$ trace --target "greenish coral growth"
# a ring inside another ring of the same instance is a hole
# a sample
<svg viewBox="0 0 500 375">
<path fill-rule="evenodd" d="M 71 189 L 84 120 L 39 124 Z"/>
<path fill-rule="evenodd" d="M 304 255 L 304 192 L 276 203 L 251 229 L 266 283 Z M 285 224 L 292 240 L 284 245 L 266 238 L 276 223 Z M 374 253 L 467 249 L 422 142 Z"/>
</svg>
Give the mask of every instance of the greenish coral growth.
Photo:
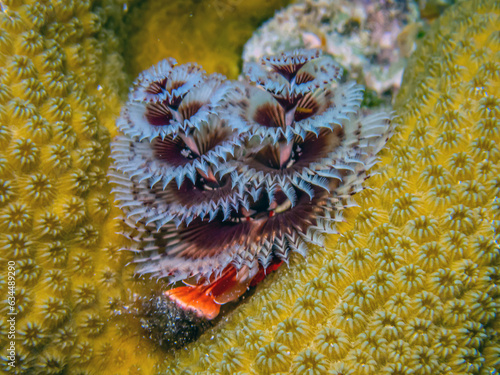
<svg viewBox="0 0 500 375">
<path fill-rule="evenodd" d="M 491 374 L 500 369 L 499 315 L 500 303 L 500 252 L 497 241 L 500 227 L 499 179 L 500 163 L 500 32 L 500 3 L 496 1 L 469 1 L 450 7 L 423 40 L 406 72 L 402 89 L 396 103 L 397 131 L 383 157 L 377 175 L 368 180 L 369 189 L 354 197 L 360 207 L 345 210 L 341 234 L 330 237 L 326 249 L 312 248 L 306 262 L 297 255 L 290 266 L 269 277 L 252 297 L 229 317 L 226 323 L 208 332 L 186 350 L 176 354 L 166 369 L 166 373 L 178 373 L 185 369 L 191 373 L 248 374 L 252 373 L 341 374 Z"/>
</svg>

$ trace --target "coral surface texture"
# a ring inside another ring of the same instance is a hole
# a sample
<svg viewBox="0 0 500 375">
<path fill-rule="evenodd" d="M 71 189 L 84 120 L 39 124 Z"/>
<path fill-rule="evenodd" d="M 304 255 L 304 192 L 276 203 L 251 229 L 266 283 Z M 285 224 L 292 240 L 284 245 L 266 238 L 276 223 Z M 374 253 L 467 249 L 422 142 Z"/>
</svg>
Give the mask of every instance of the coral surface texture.
<svg viewBox="0 0 500 375">
<path fill-rule="evenodd" d="M 125 1 L 0 1 L 0 370 L 3 374 L 268 374 L 279 373 L 348 375 L 393 374 L 437 375 L 496 374 L 500 371 L 500 252 L 497 241 L 500 228 L 500 30 L 500 2 L 495 0 L 461 1 L 447 9 L 418 47 L 405 73 L 396 106 L 395 134 L 382 154 L 377 174 L 366 181 L 369 188 L 354 197 L 359 207 L 346 207 L 337 233 L 327 236 L 324 247 L 310 247 L 307 259 L 298 254 L 258 285 L 252 296 L 193 343 L 175 352 L 162 350 L 144 335 L 140 322 L 123 314 L 133 297 L 164 289 L 163 281 L 135 276 L 130 253 L 117 251 L 123 246 L 116 209 L 108 182 L 110 140 L 116 135 L 115 122 L 121 107 L 119 96 L 124 80 L 119 37 L 109 30 L 121 30 Z M 15 261 L 15 367 L 9 366 L 9 303 L 8 264 Z M 226 75 L 235 76 L 236 63 L 227 68 Z"/>
<path fill-rule="evenodd" d="M 500 49 L 500 3 L 492 1 L 460 2 L 446 11 L 417 50 L 406 72 L 396 111 L 398 128 L 379 166 L 379 174 L 367 181 L 371 188 L 354 197 L 361 207 L 345 210 L 343 234 L 330 236 L 327 247 L 312 249 L 306 263 L 297 255 L 288 269 L 265 281 L 256 294 L 230 316 L 226 322 L 177 355 L 170 365 L 169 373 L 206 373 L 385 374 L 495 374 L 500 367 L 499 324 L 499 249 L 496 240 L 500 223 L 499 181 Z"/>
<path fill-rule="evenodd" d="M 0 293 L 0 374 L 99 374 L 147 372 L 157 360 L 148 359 L 153 351 L 146 342 L 139 343 L 136 332 L 141 328 L 129 324 L 121 326 L 110 320 L 118 303 L 126 298 L 124 291 L 129 285 L 130 274 L 123 274 L 126 256 L 117 252 L 119 237 L 114 225 L 118 210 L 114 208 L 107 179 L 109 145 L 121 104 L 117 94 L 124 81 L 121 56 L 116 52 L 120 41 L 103 26 L 121 19 L 122 5 L 104 2 L 38 1 L 2 1 L 0 11 Z M 14 296 L 15 322 L 9 321 L 10 306 L 7 302 L 7 296 Z M 15 267 L 15 286 L 8 277 L 8 263 Z M 15 343 L 14 361 L 10 357 L 11 340 Z M 10 337 L 11 327 L 15 328 L 15 341 Z"/>
</svg>

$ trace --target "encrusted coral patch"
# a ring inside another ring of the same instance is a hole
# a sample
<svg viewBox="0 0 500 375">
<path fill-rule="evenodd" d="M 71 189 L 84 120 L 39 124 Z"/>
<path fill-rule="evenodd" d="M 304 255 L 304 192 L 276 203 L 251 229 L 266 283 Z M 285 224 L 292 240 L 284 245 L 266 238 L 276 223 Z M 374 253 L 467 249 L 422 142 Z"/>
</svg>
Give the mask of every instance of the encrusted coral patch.
<svg viewBox="0 0 500 375">
<path fill-rule="evenodd" d="M 396 107 L 396 135 L 392 138 L 389 150 L 379 153 L 382 160 L 377 174 L 365 183 L 370 187 L 352 198 L 361 207 L 342 210 L 346 222 L 335 226 L 342 233 L 327 236 L 324 248 L 310 247 L 306 262 L 300 257 L 290 257 L 290 267 L 268 281 L 243 305 L 238 307 L 223 325 L 212 330 L 189 347 L 189 352 L 177 353 L 167 368 L 168 373 L 184 370 L 206 373 L 230 373 L 234 371 L 265 373 L 280 372 L 350 374 L 411 374 L 496 373 L 499 367 L 498 355 L 500 344 L 498 337 L 499 297 L 498 282 L 500 251 L 497 241 L 499 231 L 498 176 L 500 139 L 493 123 L 497 124 L 498 78 L 497 70 L 500 45 L 498 35 L 499 1 L 461 1 L 448 10 L 424 39 L 407 71 Z"/>
</svg>

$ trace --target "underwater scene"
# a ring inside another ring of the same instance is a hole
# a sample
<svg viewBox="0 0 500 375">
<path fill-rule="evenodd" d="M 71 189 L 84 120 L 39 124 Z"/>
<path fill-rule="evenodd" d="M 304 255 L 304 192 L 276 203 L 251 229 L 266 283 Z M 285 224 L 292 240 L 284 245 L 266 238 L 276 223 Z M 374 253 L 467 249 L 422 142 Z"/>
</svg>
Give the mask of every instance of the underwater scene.
<svg viewBox="0 0 500 375">
<path fill-rule="evenodd" d="M 500 2 L 496 0 L 168 0 L 0 0 L 0 374 L 127 374 L 484 375 L 500 374 Z"/>
</svg>

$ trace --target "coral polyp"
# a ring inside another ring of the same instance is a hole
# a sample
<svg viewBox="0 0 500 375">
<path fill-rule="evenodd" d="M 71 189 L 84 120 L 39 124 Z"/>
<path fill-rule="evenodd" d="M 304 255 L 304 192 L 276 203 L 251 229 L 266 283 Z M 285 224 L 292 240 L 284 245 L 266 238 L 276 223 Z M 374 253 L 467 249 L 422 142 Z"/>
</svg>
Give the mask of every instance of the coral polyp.
<svg viewBox="0 0 500 375">
<path fill-rule="evenodd" d="M 247 81 L 230 83 L 217 73 L 207 77 L 196 64 L 177 65 L 173 59 L 165 60 L 141 74 L 134 84 L 117 124 L 124 134 L 117 138 L 113 146 L 114 170 L 110 176 L 115 185 L 115 193 L 124 213 L 125 235 L 133 240 L 138 273 L 167 278 L 171 284 L 181 280 L 188 285 L 169 290 L 164 294 L 182 308 L 193 311 L 200 317 L 211 319 L 218 315 L 221 304 L 235 300 L 296 252 L 306 256 L 310 245 L 323 246 L 324 233 L 336 233 L 336 223 L 342 220 L 341 211 L 351 195 L 362 190 L 370 169 L 377 161 L 377 155 L 391 135 L 390 116 L 384 113 L 365 116 L 358 113 L 362 98 L 362 87 L 353 83 L 337 84 L 343 70 L 328 56 L 323 57 L 320 50 L 298 50 L 262 58 L 262 65 L 253 64 L 245 68 Z"/>
</svg>

